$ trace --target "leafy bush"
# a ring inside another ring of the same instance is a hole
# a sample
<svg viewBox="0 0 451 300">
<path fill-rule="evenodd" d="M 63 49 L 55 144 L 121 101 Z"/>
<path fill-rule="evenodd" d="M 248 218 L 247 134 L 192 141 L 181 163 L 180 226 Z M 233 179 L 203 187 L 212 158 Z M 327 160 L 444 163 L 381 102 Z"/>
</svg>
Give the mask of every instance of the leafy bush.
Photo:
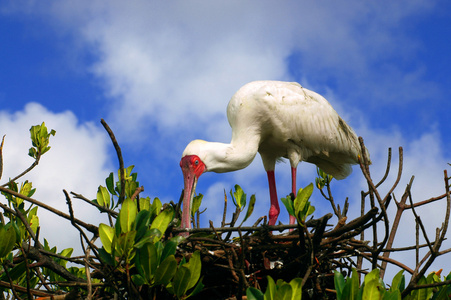
<svg viewBox="0 0 451 300">
<path fill-rule="evenodd" d="M 394 196 L 392 193 L 401 175 L 401 167 L 397 178 L 384 197 L 377 189 L 384 183 L 388 173 L 375 185 L 364 156 L 361 162 L 361 170 L 368 183 L 368 190 L 362 192 L 361 216 L 349 221 L 346 217 L 349 205 L 347 199 L 342 207 L 336 206 L 331 187 L 334 178 L 320 170 L 314 183 L 300 189 L 298 193 L 281 199 L 289 214 L 295 216 L 298 224 L 268 226 L 264 215 L 251 226 L 242 226 L 252 215 L 256 201 L 255 194 L 249 198 L 238 184 L 229 192 L 236 209 L 231 218 L 227 217 L 227 197 L 225 193 L 223 220 L 218 227 L 210 221 L 210 228 L 199 228 L 203 195 L 194 196 L 192 215 L 193 227 L 186 238 L 180 236 L 180 214 L 181 200 L 177 203 L 163 203 L 157 198 L 141 197 L 142 190 L 133 166 L 125 167 L 120 152 L 117 152 L 120 164 L 117 179 L 112 172 L 97 190 L 96 199 L 88 199 L 81 194 L 65 192 L 69 215 L 33 198 L 36 188 L 27 179 L 20 183 L 21 178 L 38 165 L 42 156 L 50 150 L 50 139 L 55 133 L 43 124 L 30 127 L 32 146 L 27 153 L 35 160 L 30 167 L 1 186 L 0 190 L 5 199 L 0 204 L 0 299 L 15 298 L 55 297 L 102 299 L 240 299 L 245 295 L 250 299 L 446 299 L 451 296 L 451 273 L 442 279 L 439 272 L 426 273 L 436 257 L 449 253 L 450 249 L 440 250 L 447 232 L 451 206 L 449 178 L 444 170 L 445 194 L 414 204 L 411 192 L 412 181 L 406 188 L 397 205 L 397 214 L 391 222 L 387 209 Z M 442 227 L 436 230 L 436 239 L 431 239 L 422 231 L 427 243 L 423 245 L 415 244 L 411 249 L 426 247 L 430 250 L 411 268 L 389 258 L 391 251 L 408 251 L 392 247 L 400 217 L 404 211 L 411 210 L 417 223 L 425 227 L 414 208 L 439 200 L 446 201 L 447 206 Z M 38 208 L 47 210 L 69 221 L 81 233 L 83 252 L 81 256 L 73 257 L 73 249 L 69 248 L 59 251 L 40 236 Z M 72 206 L 72 198 L 87 202 L 109 219 L 106 223 L 90 224 L 76 218 Z M 333 212 L 315 219 L 311 196 L 315 187 L 319 189 L 324 198 L 329 201 Z M 410 272 L 412 278 L 407 282 L 401 270 L 393 279 L 391 285 L 386 286 L 383 281 L 387 261 Z M 101 120 L 116 149 L 120 149 L 109 126 Z M 370 262 L 371 270 L 364 278 L 363 258 Z M 364 234 L 367 229 L 376 234 L 374 241 L 365 240 Z M 327 229 L 333 214 L 337 217 L 336 226 Z M 402 164 L 402 149 L 400 148 L 400 167 Z M 1 164 L 3 144 L 3 140 L 0 149 Z M 382 238 L 376 236 L 383 231 Z M 345 278 L 345 272 L 351 275 Z"/>
</svg>

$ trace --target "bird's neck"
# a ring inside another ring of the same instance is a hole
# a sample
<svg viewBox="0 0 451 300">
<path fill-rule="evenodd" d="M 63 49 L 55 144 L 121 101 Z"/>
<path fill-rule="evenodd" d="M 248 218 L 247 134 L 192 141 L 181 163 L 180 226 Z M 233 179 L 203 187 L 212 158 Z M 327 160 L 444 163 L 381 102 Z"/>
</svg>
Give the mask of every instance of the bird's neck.
<svg viewBox="0 0 451 300">
<path fill-rule="evenodd" d="M 232 140 L 230 144 L 213 142 L 207 143 L 205 159 L 204 164 L 205 162 L 208 171 L 212 171 L 218 173 L 230 172 L 242 169 L 248 166 L 253 160 L 258 150 L 258 143 L 251 142 L 247 143 Z"/>
</svg>

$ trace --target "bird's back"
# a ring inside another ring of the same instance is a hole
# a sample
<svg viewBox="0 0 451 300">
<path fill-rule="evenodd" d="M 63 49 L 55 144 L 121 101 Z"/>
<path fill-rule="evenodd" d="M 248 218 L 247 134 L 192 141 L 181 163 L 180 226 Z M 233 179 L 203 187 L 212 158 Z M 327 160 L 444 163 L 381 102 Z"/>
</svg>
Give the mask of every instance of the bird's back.
<svg viewBox="0 0 451 300">
<path fill-rule="evenodd" d="M 267 169 L 280 157 L 289 158 L 293 166 L 302 161 L 311 162 L 338 179 L 346 177 L 351 171 L 350 164 L 358 163 L 358 157 L 361 153 L 357 136 L 354 132 L 341 118 L 327 101 L 320 95 L 303 87 L 297 83 L 274 81 L 258 81 L 245 84 L 230 100 L 227 111 L 229 122 L 232 128 L 232 143 L 241 144 L 251 140 L 259 135 L 259 151 Z"/>
</svg>

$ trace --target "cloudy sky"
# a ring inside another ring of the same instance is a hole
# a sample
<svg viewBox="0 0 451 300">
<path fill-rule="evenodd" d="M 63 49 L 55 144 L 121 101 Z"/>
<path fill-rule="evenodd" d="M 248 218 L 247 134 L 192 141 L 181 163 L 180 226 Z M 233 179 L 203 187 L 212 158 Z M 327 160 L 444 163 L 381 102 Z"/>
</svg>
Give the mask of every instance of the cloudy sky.
<svg viewBox="0 0 451 300">
<path fill-rule="evenodd" d="M 178 200 L 184 184 L 179 165 L 180 156 L 188 142 L 197 138 L 228 143 L 231 133 L 226 116 L 226 106 L 231 96 L 245 83 L 261 79 L 296 81 L 326 97 L 342 117 L 364 138 L 373 162 L 372 173 L 377 182 L 386 169 L 387 149 L 393 147 L 393 169 L 381 193 L 386 192 L 396 177 L 398 146 L 404 149 L 403 179 L 394 194 L 399 201 L 410 176 L 415 175 L 413 199 L 419 201 L 444 193 L 443 172 L 450 160 L 449 126 L 451 71 L 451 5 L 445 1 L 347 1 L 345 5 L 336 1 L 152 1 L 49 1 L 45 3 L 30 1 L 0 2 L 0 134 L 5 135 L 3 183 L 26 168 L 33 160 L 26 155 L 30 146 L 28 129 L 44 120 L 48 127 L 56 130 L 56 136 L 51 138 L 51 151 L 45 155 L 37 168 L 25 178 L 32 181 L 37 190 L 35 198 L 66 211 L 63 188 L 94 199 L 98 185 L 118 166 L 113 147 L 100 123 L 103 117 L 114 131 L 121 146 L 126 165 L 134 165 L 146 196 L 157 197 L 165 201 Z M 203 207 L 208 207 L 202 221 L 214 220 L 217 225 L 222 211 L 223 191 L 228 191 L 238 182 L 248 195 L 256 193 L 258 205 L 251 222 L 268 212 L 269 204 L 266 176 L 259 156 L 246 170 L 225 174 L 206 173 L 200 179 L 197 190 L 205 195 Z M 40 209 L 42 235 L 60 248 L 72 246 L 79 237 L 67 222 L 57 219 Z M 352 206 L 350 216 L 358 216 L 360 191 L 366 184 L 356 166 L 348 179 L 332 183 L 339 204 L 348 196 Z M 419 211 L 432 235 L 443 218 L 443 204 Z M 289 164 L 281 163 L 276 167 L 279 196 L 284 197 L 290 190 Z M 76 202 L 76 216 L 95 224 L 104 221 L 94 209 Z M 315 168 L 303 162 L 298 169 L 298 186 L 304 186 L 315 179 Z M 409 243 L 405 238 L 414 236 L 411 213 L 405 212 L 403 237 L 396 245 L 400 246 Z M 318 217 L 332 210 L 316 190 L 312 199 Z M 279 219 L 286 224 L 288 217 L 283 211 Z"/>
</svg>

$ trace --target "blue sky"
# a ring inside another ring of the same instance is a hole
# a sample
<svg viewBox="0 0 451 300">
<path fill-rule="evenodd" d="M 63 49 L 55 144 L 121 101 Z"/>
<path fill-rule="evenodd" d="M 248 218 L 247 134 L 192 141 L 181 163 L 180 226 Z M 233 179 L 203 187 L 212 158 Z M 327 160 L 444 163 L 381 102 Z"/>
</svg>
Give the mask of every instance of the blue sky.
<svg viewBox="0 0 451 300">
<path fill-rule="evenodd" d="M 112 146 L 100 124 L 100 117 L 108 122 L 117 136 L 127 165 L 135 165 L 146 195 L 166 200 L 178 200 L 183 184 L 179 161 L 185 145 L 194 138 L 225 142 L 229 141 L 231 134 L 226 117 L 226 107 L 231 95 L 247 82 L 264 79 L 295 81 L 323 95 L 366 142 L 371 154 L 373 176 L 380 179 L 385 169 L 387 147 L 394 148 L 394 167 L 388 180 L 394 180 L 398 146 L 404 147 L 404 178 L 395 193 L 398 200 L 411 176 L 415 175 L 414 200 L 420 201 L 443 193 L 443 171 L 450 160 L 449 124 L 451 73 L 451 21 L 451 5 L 445 1 L 419 1 L 348 1 L 344 4 L 333 1 L 226 1 L 170 1 L 163 2 L 129 1 L 49 1 L 44 5 L 35 1 L 1 1 L 0 9 L 0 134 L 6 134 L 4 182 L 33 162 L 28 157 L 28 128 L 43 121 L 58 132 L 51 142 L 53 147 L 29 177 L 38 189 L 36 197 L 65 210 L 62 188 L 94 198 L 98 186 L 110 172 L 117 170 L 117 161 Z M 246 170 L 226 174 L 203 174 L 196 190 L 204 194 L 205 222 L 211 219 L 217 222 L 222 210 L 223 189 L 228 191 L 238 182 L 248 195 L 256 193 L 258 205 L 254 220 L 270 208 L 265 171 L 258 156 Z M 357 167 L 348 179 L 333 183 L 338 203 L 349 197 L 352 204 L 359 201 L 360 190 L 366 185 Z M 289 164 L 280 163 L 276 168 L 279 198 L 289 191 Z M 51 242 L 66 248 L 78 234 L 60 221 L 65 234 L 57 233 Z M 304 186 L 315 179 L 315 169 L 304 162 L 298 167 L 298 186 Z M 430 220 L 431 235 L 439 224 L 443 205 L 422 210 L 423 218 Z M 78 203 L 80 216 L 94 223 L 101 221 L 95 211 Z M 318 193 L 314 193 L 317 216 L 332 211 Z M 45 214 L 41 221 L 44 236 L 51 236 L 55 218 Z M 405 217 L 405 229 L 414 223 Z M 287 223 L 287 215 L 281 213 L 280 220 Z M 351 215 L 359 214 L 356 206 Z M 401 239 L 399 245 L 409 241 Z"/>
</svg>

